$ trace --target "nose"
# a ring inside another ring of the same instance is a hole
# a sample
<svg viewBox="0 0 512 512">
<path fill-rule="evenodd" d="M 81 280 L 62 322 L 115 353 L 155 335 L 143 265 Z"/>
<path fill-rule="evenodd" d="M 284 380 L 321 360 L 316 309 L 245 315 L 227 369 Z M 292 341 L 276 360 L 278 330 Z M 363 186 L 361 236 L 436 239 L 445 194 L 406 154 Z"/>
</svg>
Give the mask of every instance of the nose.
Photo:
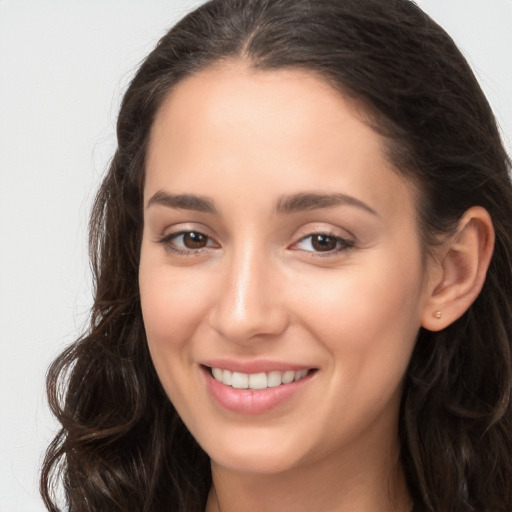
<svg viewBox="0 0 512 512">
<path fill-rule="evenodd" d="M 224 338 L 239 344 L 251 343 L 257 340 L 270 339 L 280 335 L 286 328 L 288 324 L 288 316 L 279 284 L 281 282 L 278 266 L 270 257 L 266 257 L 262 251 L 248 244 L 245 248 L 233 252 L 233 256 L 225 261 L 222 268 L 218 291 L 209 315 L 209 325 Z"/>
</svg>

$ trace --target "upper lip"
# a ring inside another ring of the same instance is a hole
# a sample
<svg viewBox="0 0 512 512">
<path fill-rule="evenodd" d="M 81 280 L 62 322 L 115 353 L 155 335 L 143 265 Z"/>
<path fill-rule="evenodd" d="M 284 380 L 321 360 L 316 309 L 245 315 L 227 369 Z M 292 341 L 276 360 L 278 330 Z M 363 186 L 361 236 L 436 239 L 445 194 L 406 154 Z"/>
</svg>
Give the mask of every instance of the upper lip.
<svg viewBox="0 0 512 512">
<path fill-rule="evenodd" d="M 273 371 L 295 371 L 308 370 L 314 368 L 311 366 L 305 365 L 273 360 L 258 359 L 254 360 L 240 360 L 220 358 L 201 361 L 201 365 L 213 368 L 218 368 L 235 372 L 250 374 L 261 373 L 267 373 Z"/>
</svg>

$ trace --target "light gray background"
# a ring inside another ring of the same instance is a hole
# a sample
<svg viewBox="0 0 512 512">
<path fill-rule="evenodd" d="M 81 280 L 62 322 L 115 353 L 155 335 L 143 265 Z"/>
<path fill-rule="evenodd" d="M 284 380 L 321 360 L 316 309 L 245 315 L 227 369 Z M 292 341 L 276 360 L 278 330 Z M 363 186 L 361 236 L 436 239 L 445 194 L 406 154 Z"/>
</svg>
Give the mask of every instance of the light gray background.
<svg viewBox="0 0 512 512">
<path fill-rule="evenodd" d="M 137 65 L 167 28 L 199 1 L 185 0 L 0 0 L 0 512 L 30 512 L 43 510 L 37 487 L 38 470 L 43 450 L 57 428 L 48 411 L 44 396 L 44 374 L 50 362 L 64 346 L 74 340 L 86 321 L 91 298 L 86 249 L 86 228 L 89 209 L 97 186 L 115 146 L 114 125 L 120 97 Z M 512 0 L 419 0 L 419 5 L 444 26 L 459 44 L 475 70 L 499 120 L 510 154 L 512 145 Z"/>
</svg>

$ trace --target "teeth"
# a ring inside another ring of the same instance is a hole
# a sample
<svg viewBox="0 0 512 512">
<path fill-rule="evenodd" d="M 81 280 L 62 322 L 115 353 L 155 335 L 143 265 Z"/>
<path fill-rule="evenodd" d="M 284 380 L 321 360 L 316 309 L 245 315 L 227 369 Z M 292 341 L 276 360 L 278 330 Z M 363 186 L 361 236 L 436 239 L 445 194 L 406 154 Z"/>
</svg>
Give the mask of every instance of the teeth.
<svg viewBox="0 0 512 512">
<path fill-rule="evenodd" d="M 281 372 L 277 371 L 272 371 L 267 374 L 267 387 L 275 387 L 281 385 L 282 381 L 282 376 Z"/>
<path fill-rule="evenodd" d="M 282 378 L 282 382 L 283 384 L 287 384 L 293 382 L 295 377 L 295 372 L 293 371 L 287 371 L 283 373 Z"/>
<path fill-rule="evenodd" d="M 295 372 L 295 375 L 294 380 L 296 381 L 301 379 L 305 377 L 306 376 L 308 371 L 306 370 L 300 370 L 302 371 Z"/>
<path fill-rule="evenodd" d="M 251 389 L 263 389 L 267 388 L 267 377 L 266 373 L 260 373 L 256 374 L 250 374 L 249 377 L 249 386 L 247 386 Z"/>
<path fill-rule="evenodd" d="M 230 385 L 232 384 L 232 372 L 228 370 L 223 370 L 222 373 L 221 379 L 216 379 L 218 380 L 222 380 L 225 384 Z"/>
<path fill-rule="evenodd" d="M 212 373 L 215 379 L 219 381 L 223 381 L 223 370 L 218 368 L 212 368 Z"/>
<path fill-rule="evenodd" d="M 247 374 L 237 372 L 233 372 L 232 375 L 232 379 L 231 386 L 237 389 L 247 389 L 249 386 L 249 375 Z"/>
<path fill-rule="evenodd" d="M 284 384 L 288 384 L 302 379 L 307 375 L 309 370 L 291 371 L 273 371 L 266 373 L 248 374 L 237 372 L 232 372 L 228 370 L 217 368 L 211 368 L 212 376 L 218 381 L 237 389 L 251 389 L 255 390 L 264 389 L 268 387 L 275 387 Z"/>
</svg>

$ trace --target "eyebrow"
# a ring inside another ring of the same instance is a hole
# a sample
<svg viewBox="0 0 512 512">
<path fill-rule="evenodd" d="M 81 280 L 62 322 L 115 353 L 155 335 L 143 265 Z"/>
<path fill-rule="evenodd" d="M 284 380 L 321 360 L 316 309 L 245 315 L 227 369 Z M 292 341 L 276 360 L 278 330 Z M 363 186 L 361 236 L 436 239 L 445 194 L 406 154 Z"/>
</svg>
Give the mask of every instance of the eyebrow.
<svg viewBox="0 0 512 512">
<path fill-rule="evenodd" d="M 378 212 L 362 201 L 354 197 L 345 194 L 337 193 L 330 194 L 318 193 L 299 193 L 297 194 L 282 196 L 278 201 L 276 208 L 277 213 L 290 213 L 302 211 L 326 208 L 330 208 L 342 205 L 348 205 L 360 208 L 378 217 Z"/>
<path fill-rule="evenodd" d="M 215 214 L 217 211 L 212 200 L 208 198 L 191 194 L 180 194 L 176 195 L 170 194 L 162 190 L 158 190 L 147 202 L 147 208 L 153 205 L 159 205 L 171 208 L 191 210 L 202 212 Z"/>
<path fill-rule="evenodd" d="M 379 216 L 375 210 L 361 200 L 345 194 L 337 193 L 328 194 L 320 193 L 303 192 L 289 195 L 281 196 L 277 202 L 275 211 L 279 214 L 287 214 L 296 212 L 335 207 L 342 205 L 348 205 L 360 208 L 376 216 Z M 159 205 L 171 208 L 191 210 L 207 213 L 217 214 L 217 210 L 212 199 L 203 196 L 199 196 L 192 194 L 170 194 L 162 190 L 158 190 L 147 202 L 147 208 L 153 205 Z"/>
</svg>

